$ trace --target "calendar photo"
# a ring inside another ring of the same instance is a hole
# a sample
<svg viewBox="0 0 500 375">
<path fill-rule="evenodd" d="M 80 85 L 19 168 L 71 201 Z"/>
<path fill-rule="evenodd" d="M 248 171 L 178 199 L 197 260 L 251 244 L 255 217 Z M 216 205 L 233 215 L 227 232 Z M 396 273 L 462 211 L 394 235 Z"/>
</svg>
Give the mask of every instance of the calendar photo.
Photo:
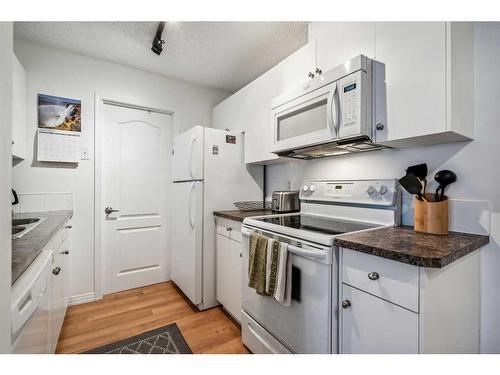
<svg viewBox="0 0 500 375">
<path fill-rule="evenodd" d="M 42 94 L 38 94 L 38 127 L 41 128 L 62 131 L 81 132 L 81 101 L 73 99 L 65 98 Z"/>
</svg>

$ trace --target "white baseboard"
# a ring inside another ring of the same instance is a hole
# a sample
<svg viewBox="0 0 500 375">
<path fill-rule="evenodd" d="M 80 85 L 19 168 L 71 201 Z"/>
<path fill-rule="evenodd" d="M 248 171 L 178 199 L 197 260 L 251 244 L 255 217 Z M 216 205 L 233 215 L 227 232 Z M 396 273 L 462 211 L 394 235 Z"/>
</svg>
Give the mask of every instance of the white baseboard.
<svg viewBox="0 0 500 375">
<path fill-rule="evenodd" d="M 86 293 L 74 296 L 71 297 L 69 303 L 70 306 L 75 305 L 91 302 L 95 301 L 95 297 L 94 292 L 88 292 L 90 293 Z"/>
</svg>

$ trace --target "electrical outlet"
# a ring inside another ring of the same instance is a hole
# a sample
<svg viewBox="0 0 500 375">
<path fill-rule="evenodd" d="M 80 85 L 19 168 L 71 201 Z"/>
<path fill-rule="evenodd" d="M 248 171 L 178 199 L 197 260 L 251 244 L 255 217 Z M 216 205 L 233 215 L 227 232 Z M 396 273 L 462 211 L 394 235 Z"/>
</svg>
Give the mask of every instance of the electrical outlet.
<svg viewBox="0 0 500 375">
<path fill-rule="evenodd" d="M 81 160 L 88 160 L 90 159 L 89 152 L 87 148 L 82 148 L 81 153 Z"/>
</svg>

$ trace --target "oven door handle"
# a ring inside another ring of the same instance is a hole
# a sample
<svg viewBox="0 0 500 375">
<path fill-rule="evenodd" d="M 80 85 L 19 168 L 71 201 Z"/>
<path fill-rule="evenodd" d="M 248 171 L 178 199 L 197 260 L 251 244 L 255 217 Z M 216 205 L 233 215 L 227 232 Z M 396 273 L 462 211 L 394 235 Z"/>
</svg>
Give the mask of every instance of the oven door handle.
<svg viewBox="0 0 500 375">
<path fill-rule="evenodd" d="M 304 249 L 287 243 L 288 251 L 294 254 L 316 261 L 327 264 L 331 264 L 332 260 L 332 255 L 331 251 L 323 250 Z M 246 228 L 242 227 L 241 230 L 242 236 L 249 237 L 252 232 Z M 264 235 L 265 237 L 269 237 Z"/>
</svg>

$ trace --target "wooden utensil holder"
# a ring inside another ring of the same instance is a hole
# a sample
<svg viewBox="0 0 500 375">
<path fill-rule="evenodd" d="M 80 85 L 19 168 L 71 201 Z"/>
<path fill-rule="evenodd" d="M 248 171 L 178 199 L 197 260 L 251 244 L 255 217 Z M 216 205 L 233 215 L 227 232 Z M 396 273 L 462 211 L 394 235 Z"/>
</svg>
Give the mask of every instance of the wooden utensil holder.
<svg viewBox="0 0 500 375">
<path fill-rule="evenodd" d="M 427 201 L 419 200 L 416 196 L 414 199 L 414 230 L 417 232 L 439 235 L 448 235 L 448 197 L 444 196 L 442 201 L 435 202 L 434 199 L 435 194 L 427 193 L 425 197 Z"/>
</svg>

